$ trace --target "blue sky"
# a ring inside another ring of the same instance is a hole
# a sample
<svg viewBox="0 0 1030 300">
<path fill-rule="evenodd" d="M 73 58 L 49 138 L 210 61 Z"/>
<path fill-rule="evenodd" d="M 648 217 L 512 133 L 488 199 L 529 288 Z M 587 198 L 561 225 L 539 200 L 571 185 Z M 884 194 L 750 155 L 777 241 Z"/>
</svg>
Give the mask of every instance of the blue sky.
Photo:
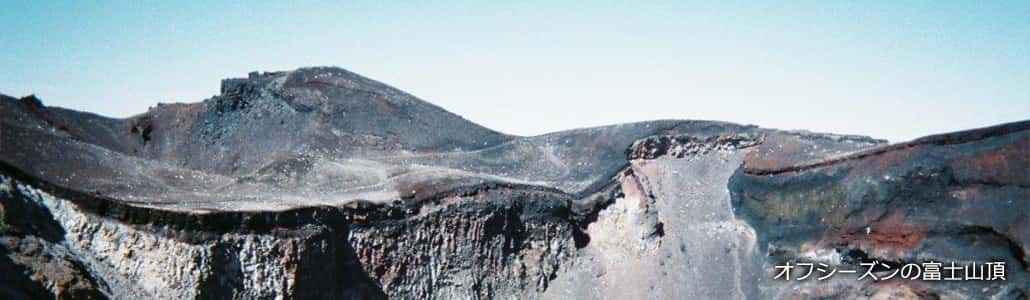
<svg viewBox="0 0 1030 300">
<path fill-rule="evenodd" d="M 629 2 L 443 2 L 415 4 L 363 2 L 329 4 L 314 2 L 253 3 L 249 2 L 174 3 L 166 2 L 6 1 L 0 15 L 0 93 L 18 96 L 35 93 L 47 104 L 120 117 L 141 113 L 158 102 L 197 102 L 217 93 L 220 78 L 245 76 L 248 71 L 288 70 L 303 66 L 334 65 L 380 80 L 484 125 L 510 134 L 531 135 L 571 128 L 664 118 L 724 120 L 776 128 L 863 134 L 898 141 L 929 134 L 1030 119 L 1030 1 L 818 1 L 776 2 L 688 1 L 635 3 Z"/>
</svg>

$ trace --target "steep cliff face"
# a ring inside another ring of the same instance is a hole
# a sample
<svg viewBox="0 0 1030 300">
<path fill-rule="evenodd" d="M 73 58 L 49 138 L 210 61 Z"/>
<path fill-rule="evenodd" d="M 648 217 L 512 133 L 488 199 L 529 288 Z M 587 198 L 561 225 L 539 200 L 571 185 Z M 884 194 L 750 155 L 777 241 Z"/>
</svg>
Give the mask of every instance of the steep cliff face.
<svg viewBox="0 0 1030 300">
<path fill-rule="evenodd" d="M 114 204 L 82 203 L 111 201 L 65 191 L 65 199 L 11 176 L 0 176 L 0 195 L 4 201 L 3 248 L 13 261 L 3 266 L 18 272 L 5 273 L 4 283 L 13 297 L 35 298 L 50 294 L 63 298 L 237 298 L 459 298 L 513 295 L 528 291 L 544 291 L 563 261 L 574 253 L 575 224 L 571 221 L 567 195 L 557 192 L 517 186 L 486 186 L 440 194 L 439 198 L 386 205 L 356 202 L 340 208 L 322 207 L 270 213 L 213 213 L 200 215 L 167 211 L 155 215 Z"/>
<path fill-rule="evenodd" d="M 462 195 L 447 196 L 420 207 L 417 215 L 401 217 L 391 220 L 366 220 L 352 227 L 350 239 L 366 272 L 371 275 L 392 298 L 496 298 L 544 291 L 567 259 L 574 254 L 576 228 L 570 217 L 567 196 L 555 192 L 514 189 L 503 187 L 466 192 Z"/>
<path fill-rule="evenodd" d="M 681 136 L 659 136 L 641 140 L 628 150 L 631 163 L 618 179 L 614 202 L 598 214 L 597 220 L 586 228 L 591 240 L 576 259 L 576 266 L 558 278 L 554 289 L 548 291 L 548 298 L 662 298 L 735 299 L 759 296 L 754 282 L 761 277 L 750 255 L 754 250 L 754 232 L 748 225 L 734 219 L 725 183 L 742 159 L 744 154 L 759 143 L 759 137 L 745 134 L 704 138 Z"/>
<path fill-rule="evenodd" d="M 1028 293 L 1027 259 L 1030 200 L 1030 121 L 888 145 L 866 137 L 781 131 L 721 122 L 664 120 L 567 131 L 533 137 L 515 137 L 491 131 L 391 87 L 338 68 L 309 68 L 285 72 L 261 73 L 223 81 L 222 94 L 197 104 L 164 104 L 129 119 L 115 119 L 44 106 L 36 97 L 0 99 L 0 296 L 4 298 L 224 299 L 359 298 L 441 299 L 496 298 L 853 298 L 893 296 L 1019 299 Z M 773 280 L 774 266 L 785 262 L 816 261 L 843 268 L 875 261 L 895 265 L 932 260 L 961 262 L 1006 261 L 1008 280 L 987 282 L 858 281 L 851 277 L 819 282 Z"/>
</svg>

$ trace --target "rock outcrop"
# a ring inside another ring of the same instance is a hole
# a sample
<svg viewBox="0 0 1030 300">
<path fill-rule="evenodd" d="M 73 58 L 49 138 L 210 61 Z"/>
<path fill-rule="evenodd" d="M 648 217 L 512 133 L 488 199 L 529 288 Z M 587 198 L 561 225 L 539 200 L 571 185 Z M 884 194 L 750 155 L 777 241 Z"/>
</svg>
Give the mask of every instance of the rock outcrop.
<svg viewBox="0 0 1030 300">
<path fill-rule="evenodd" d="M 494 132 L 391 87 L 338 68 L 307 68 L 288 72 L 252 73 L 246 78 L 223 80 L 221 94 L 193 104 L 161 104 L 140 115 L 120 120 L 47 106 L 34 96 L 0 100 L 0 299 L 129 299 L 279 299 L 658 298 L 968 298 L 1025 299 L 1030 291 L 1027 251 L 1030 245 L 1030 120 L 892 144 L 865 137 L 776 130 L 714 121 L 663 120 L 566 131 L 527 138 Z M 827 281 L 774 280 L 775 265 L 805 261 L 852 269 L 873 261 L 891 267 L 931 261 L 965 263 L 1004 262 L 1008 267 L 1005 281 L 967 281 L 858 280 L 843 275 Z"/>
</svg>

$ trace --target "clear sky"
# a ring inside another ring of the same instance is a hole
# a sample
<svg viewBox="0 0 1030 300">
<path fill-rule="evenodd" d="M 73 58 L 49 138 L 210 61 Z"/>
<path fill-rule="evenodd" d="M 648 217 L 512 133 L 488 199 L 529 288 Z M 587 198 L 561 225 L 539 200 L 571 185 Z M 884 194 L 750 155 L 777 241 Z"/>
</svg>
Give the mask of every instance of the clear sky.
<svg viewBox="0 0 1030 300">
<path fill-rule="evenodd" d="M 235 2 L 126 1 L 97 4 L 92 1 L 5 1 L 0 12 L 0 93 L 18 96 L 35 93 L 49 104 L 124 118 L 141 112 L 158 102 L 197 102 L 217 93 L 220 78 L 245 76 L 248 71 L 288 70 L 303 66 L 334 65 L 385 82 L 493 129 L 524 136 L 565 129 L 662 118 L 722 120 L 778 128 L 861 134 L 898 141 L 929 134 L 1030 119 L 1030 0 L 1014 1 L 865 1 L 733 2 L 729 1 L 613 2 L 499 1 L 403 4 L 377 1 L 336 4 L 294 2 L 269 3 Z"/>
</svg>

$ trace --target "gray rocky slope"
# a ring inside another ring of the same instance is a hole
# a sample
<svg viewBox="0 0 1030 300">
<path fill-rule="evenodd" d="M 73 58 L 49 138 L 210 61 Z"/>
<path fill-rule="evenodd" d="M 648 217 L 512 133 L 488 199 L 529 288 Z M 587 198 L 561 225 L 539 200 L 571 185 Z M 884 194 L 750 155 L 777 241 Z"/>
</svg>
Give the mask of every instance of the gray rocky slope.
<svg viewBox="0 0 1030 300">
<path fill-rule="evenodd" d="M 864 137 L 775 130 L 715 121 L 664 120 L 573 130 L 531 137 L 512 136 L 487 129 L 396 89 L 339 68 L 306 68 L 224 80 L 220 94 L 197 104 L 162 104 L 132 118 L 115 119 L 43 105 L 36 97 L 0 98 L 0 298 L 224 299 L 353 298 L 369 299 L 568 298 L 753 299 L 776 298 L 970 298 L 1025 299 L 1030 290 L 1027 250 L 1030 246 L 1030 120 L 892 144 Z M 874 261 L 896 265 L 930 261 L 1007 262 L 1005 281 L 941 282 L 901 280 L 861 281 L 845 276 L 826 281 L 773 281 L 774 265 L 802 259 L 847 268 Z"/>
</svg>

